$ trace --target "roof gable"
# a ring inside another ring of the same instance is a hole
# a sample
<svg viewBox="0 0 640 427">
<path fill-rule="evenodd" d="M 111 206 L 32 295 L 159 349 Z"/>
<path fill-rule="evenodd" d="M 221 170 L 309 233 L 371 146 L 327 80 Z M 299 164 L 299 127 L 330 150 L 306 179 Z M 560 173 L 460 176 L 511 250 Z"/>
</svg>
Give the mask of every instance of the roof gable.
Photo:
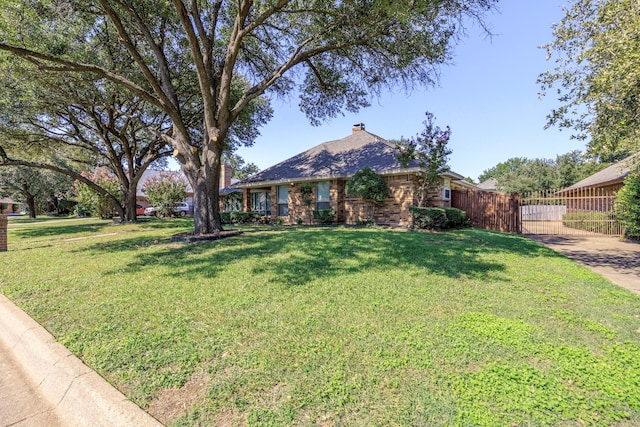
<svg viewBox="0 0 640 427">
<path fill-rule="evenodd" d="M 635 162 L 640 159 L 640 154 L 635 154 L 596 173 L 562 190 L 563 192 L 580 188 L 603 187 L 601 186 L 609 185 L 623 181 L 624 179 L 630 172 L 631 165 Z"/>
<path fill-rule="evenodd" d="M 314 178 L 345 177 L 351 176 L 364 167 L 369 167 L 378 173 L 388 172 L 403 169 L 401 163 L 397 160 L 395 146 L 385 139 L 361 129 L 344 138 L 323 143 L 279 163 L 241 181 L 237 186 L 249 185 L 256 183 L 274 182 L 292 180 L 301 180 Z"/>
</svg>

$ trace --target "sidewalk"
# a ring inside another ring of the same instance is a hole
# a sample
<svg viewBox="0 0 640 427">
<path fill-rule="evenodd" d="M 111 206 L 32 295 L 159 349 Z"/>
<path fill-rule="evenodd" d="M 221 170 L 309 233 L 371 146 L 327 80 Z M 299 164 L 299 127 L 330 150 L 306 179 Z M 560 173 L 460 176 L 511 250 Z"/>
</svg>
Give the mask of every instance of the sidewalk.
<svg viewBox="0 0 640 427">
<path fill-rule="evenodd" d="M 159 422 L 133 403 L 54 339 L 48 332 L 0 293 L 0 427 L 15 426 L 43 427 L 72 426 L 141 426 L 162 426 Z"/>
</svg>

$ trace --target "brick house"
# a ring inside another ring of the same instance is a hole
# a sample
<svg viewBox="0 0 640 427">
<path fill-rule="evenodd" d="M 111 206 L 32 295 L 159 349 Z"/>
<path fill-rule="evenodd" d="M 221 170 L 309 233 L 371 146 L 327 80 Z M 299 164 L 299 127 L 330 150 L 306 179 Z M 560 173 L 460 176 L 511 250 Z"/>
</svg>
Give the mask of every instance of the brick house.
<svg viewBox="0 0 640 427">
<path fill-rule="evenodd" d="M 311 222 L 313 210 L 333 209 L 336 213 L 335 221 L 339 223 L 354 224 L 369 217 L 369 204 L 361 199 L 345 194 L 345 186 L 350 177 L 363 167 L 370 167 L 385 179 L 391 195 L 375 208 L 375 221 L 379 224 L 399 226 L 409 226 L 411 219 L 408 207 L 416 204 L 417 167 L 403 168 L 397 159 L 394 144 L 365 130 L 363 123 L 354 126 L 351 135 L 338 140 L 325 142 L 232 185 L 232 187 L 242 189 L 244 211 L 260 213 L 274 220 L 281 217 L 284 223 L 294 224 L 298 218 L 307 223 Z M 469 186 L 460 174 L 449 171 L 442 176 L 439 188 L 429 195 L 429 206 L 450 207 L 451 190 Z M 311 207 L 302 202 L 301 187 L 312 187 Z"/>
<path fill-rule="evenodd" d="M 609 212 L 613 210 L 615 197 L 616 192 L 624 185 L 624 180 L 629 174 L 633 165 L 640 160 L 640 154 L 635 154 L 620 161 L 574 184 L 557 192 L 558 196 L 566 197 L 567 212 L 593 211 L 602 212 Z"/>
</svg>

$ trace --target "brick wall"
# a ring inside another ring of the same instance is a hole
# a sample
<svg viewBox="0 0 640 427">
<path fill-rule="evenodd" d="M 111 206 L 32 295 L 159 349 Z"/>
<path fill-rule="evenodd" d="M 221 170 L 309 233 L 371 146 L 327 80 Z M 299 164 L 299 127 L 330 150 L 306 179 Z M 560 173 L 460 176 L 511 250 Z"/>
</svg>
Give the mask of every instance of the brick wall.
<svg viewBox="0 0 640 427">
<path fill-rule="evenodd" d="M 0 252 L 7 251 L 7 234 L 8 220 L 8 216 L 4 214 L 0 215 Z"/>
<path fill-rule="evenodd" d="M 411 218 L 408 207 L 417 204 L 417 200 L 415 196 L 416 179 L 415 175 L 404 174 L 384 177 L 390 191 L 390 197 L 386 199 L 379 205 L 375 207 L 375 222 L 379 224 L 405 227 L 411 225 Z M 359 221 L 365 221 L 371 217 L 371 203 L 345 195 L 346 180 L 330 180 L 330 208 L 336 211 L 336 219 L 337 223 L 355 224 Z M 288 199 L 289 215 L 283 218 L 285 224 L 296 224 L 296 218 L 301 218 L 304 224 L 309 224 L 313 223 L 312 211 L 315 210 L 316 192 L 316 182 L 309 182 L 313 186 L 311 207 L 307 207 L 302 201 L 300 189 L 303 183 L 288 184 Z M 440 188 L 428 194 L 428 206 L 445 207 L 450 207 L 450 201 L 442 200 L 442 192 Z M 277 220 L 277 186 L 270 187 L 272 220 Z M 250 211 L 250 190 L 244 189 L 244 211 Z"/>
</svg>

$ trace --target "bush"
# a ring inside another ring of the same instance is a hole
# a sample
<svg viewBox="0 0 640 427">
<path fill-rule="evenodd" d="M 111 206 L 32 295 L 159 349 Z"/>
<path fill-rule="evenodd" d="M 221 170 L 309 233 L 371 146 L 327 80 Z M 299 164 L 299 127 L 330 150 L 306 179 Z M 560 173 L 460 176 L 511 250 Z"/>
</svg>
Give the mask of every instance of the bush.
<svg viewBox="0 0 640 427">
<path fill-rule="evenodd" d="M 448 208 L 444 208 L 447 217 L 447 221 L 446 228 L 456 228 L 468 226 L 468 221 L 466 212 L 460 209 L 446 207 Z"/>
<path fill-rule="evenodd" d="M 562 222 L 565 227 L 596 233 L 607 234 L 615 234 L 619 224 L 615 220 L 615 216 L 613 212 L 571 212 L 563 215 L 562 218 Z"/>
<path fill-rule="evenodd" d="M 436 230 L 461 227 L 468 225 L 466 214 L 464 211 L 454 208 L 427 208 L 412 206 L 408 208 L 412 216 L 414 228 Z"/>
<path fill-rule="evenodd" d="M 220 216 L 221 222 L 223 225 L 227 225 L 232 224 L 231 215 L 232 212 L 220 212 Z"/>
<path fill-rule="evenodd" d="M 625 237 L 635 239 L 640 239 L 640 171 L 634 171 L 627 176 L 624 181 L 624 186 L 616 193 L 615 210 L 618 220 L 622 223 L 625 228 Z"/>
<path fill-rule="evenodd" d="M 336 211 L 329 209 L 327 210 L 313 210 L 313 218 L 317 223 L 325 225 L 334 223 Z"/>
<path fill-rule="evenodd" d="M 220 212 L 221 221 L 223 225 L 238 224 L 266 223 L 266 222 L 263 216 L 257 213 L 251 212 L 235 211 L 230 212 Z"/>
</svg>

